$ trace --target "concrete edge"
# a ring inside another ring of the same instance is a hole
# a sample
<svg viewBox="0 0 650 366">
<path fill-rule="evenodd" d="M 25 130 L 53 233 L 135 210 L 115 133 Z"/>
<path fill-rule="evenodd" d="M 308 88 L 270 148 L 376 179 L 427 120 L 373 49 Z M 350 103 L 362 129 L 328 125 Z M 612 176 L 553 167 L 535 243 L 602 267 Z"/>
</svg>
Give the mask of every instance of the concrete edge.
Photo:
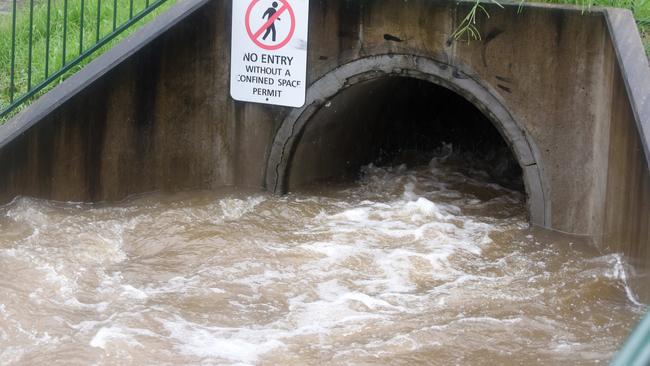
<svg viewBox="0 0 650 366">
<path fill-rule="evenodd" d="M 629 100 L 642 144 L 648 167 L 650 170 L 650 67 L 637 26 L 632 13 L 625 9 L 609 9 L 604 9 L 604 14 L 611 39 L 616 55 Z"/>
<path fill-rule="evenodd" d="M 102 55 L 97 58 L 76 73 L 35 101 L 29 107 L 0 127 L 0 149 L 51 113 L 66 102 L 128 58 L 150 43 L 162 34 L 194 12 L 210 0 L 180 0 L 177 4 L 155 18 L 133 34 Z"/>
</svg>

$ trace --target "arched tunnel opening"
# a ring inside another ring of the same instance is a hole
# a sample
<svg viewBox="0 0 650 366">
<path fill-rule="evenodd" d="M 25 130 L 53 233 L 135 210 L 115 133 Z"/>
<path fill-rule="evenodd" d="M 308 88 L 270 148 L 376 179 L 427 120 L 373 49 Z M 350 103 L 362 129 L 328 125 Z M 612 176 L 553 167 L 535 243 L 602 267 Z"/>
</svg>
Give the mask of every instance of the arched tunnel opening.
<svg viewBox="0 0 650 366">
<path fill-rule="evenodd" d="M 447 156 L 452 159 L 461 160 L 465 172 L 480 171 L 488 174 L 490 180 L 503 186 L 525 192 L 521 168 L 508 144 L 491 121 L 475 106 L 462 96 L 444 87 L 425 80 L 400 76 L 387 76 L 355 84 L 339 92 L 311 116 L 298 138 L 285 177 L 289 191 L 301 190 L 317 182 L 354 180 L 359 177 L 361 167 L 370 164 L 381 166 L 404 164 L 410 167 L 427 164 L 432 158 Z"/>
</svg>

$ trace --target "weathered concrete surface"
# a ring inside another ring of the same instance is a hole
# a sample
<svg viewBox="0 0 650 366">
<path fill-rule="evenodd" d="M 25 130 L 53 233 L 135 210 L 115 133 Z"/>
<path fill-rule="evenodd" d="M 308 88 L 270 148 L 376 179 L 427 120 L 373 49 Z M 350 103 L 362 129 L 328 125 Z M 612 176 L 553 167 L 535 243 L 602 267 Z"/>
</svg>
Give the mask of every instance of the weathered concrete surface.
<svg viewBox="0 0 650 366">
<path fill-rule="evenodd" d="M 637 293 L 646 294 L 646 299 L 650 298 L 650 277 L 647 270 L 650 266 L 650 172 L 638 128 L 635 124 L 631 123 L 634 119 L 630 108 L 627 102 L 628 96 L 624 89 L 620 71 L 614 74 L 613 101 L 612 105 L 609 147 L 607 185 L 605 204 L 605 221 L 603 226 L 602 239 L 598 241 L 605 245 L 608 251 L 621 252 L 626 254 L 630 262 L 640 269 L 636 279 L 633 283 Z"/>
<path fill-rule="evenodd" d="M 311 2 L 308 82 L 314 86 L 346 65 L 375 57 L 402 55 L 425 60 L 449 69 L 450 80 L 431 78 L 432 82 L 459 84 L 466 80 L 479 84 L 516 123 L 502 124 L 489 116 L 529 176 L 537 176 L 537 189 L 527 182 L 528 195 L 543 191 L 540 215 L 531 210 L 531 218 L 542 217 L 545 227 L 591 237 L 604 248 L 624 251 L 642 268 L 650 268 L 650 181 L 647 156 L 650 112 L 646 95 L 649 77 L 647 59 L 636 60 L 638 35 L 629 42 L 630 13 L 597 9 L 583 14 L 580 9 L 526 4 L 520 13 L 516 3 L 501 9 L 486 3 L 492 17 L 478 21 L 483 40 L 467 43 L 449 39 L 470 5 L 444 1 L 404 0 L 323 0 Z M 22 194 L 61 200 L 88 201 L 119 200 L 131 194 L 156 190 L 174 190 L 235 185 L 263 188 L 267 177 L 267 164 L 278 131 L 292 120 L 293 109 L 241 103 L 229 99 L 230 1 L 211 0 L 204 4 L 190 0 L 181 2 L 186 17 L 178 23 L 165 17 L 124 43 L 121 49 L 92 63 L 101 70 L 72 86 L 67 81 L 0 130 L 0 200 L 5 201 Z M 309 88 L 314 97 L 305 110 L 315 112 L 329 101 L 317 89 Z M 510 141 L 502 129 L 517 126 L 524 139 Z M 533 161 L 515 147 L 524 140 L 529 145 Z M 361 75 L 339 81 L 342 89 L 354 84 Z M 296 136 L 310 133 L 308 119 Z M 347 129 L 332 122 L 332 129 L 343 132 Z M 402 73 L 402 69 L 384 72 L 385 76 Z M 650 295 L 650 281 L 644 281 L 645 293 Z M 299 137 L 290 149 L 301 149 Z M 475 95 L 471 92 L 463 96 L 471 102 Z"/>
</svg>

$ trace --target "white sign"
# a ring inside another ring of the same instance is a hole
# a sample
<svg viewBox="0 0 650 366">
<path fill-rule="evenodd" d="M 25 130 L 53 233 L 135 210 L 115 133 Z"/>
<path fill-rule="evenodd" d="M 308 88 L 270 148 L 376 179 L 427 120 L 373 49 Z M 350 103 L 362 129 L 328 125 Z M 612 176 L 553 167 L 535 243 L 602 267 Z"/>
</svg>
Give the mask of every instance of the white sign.
<svg viewBox="0 0 650 366">
<path fill-rule="evenodd" d="M 305 104 L 309 0 L 233 0 L 232 16 L 231 63 L 231 77 L 230 94 L 236 100 L 294 107 L 301 107 Z"/>
</svg>

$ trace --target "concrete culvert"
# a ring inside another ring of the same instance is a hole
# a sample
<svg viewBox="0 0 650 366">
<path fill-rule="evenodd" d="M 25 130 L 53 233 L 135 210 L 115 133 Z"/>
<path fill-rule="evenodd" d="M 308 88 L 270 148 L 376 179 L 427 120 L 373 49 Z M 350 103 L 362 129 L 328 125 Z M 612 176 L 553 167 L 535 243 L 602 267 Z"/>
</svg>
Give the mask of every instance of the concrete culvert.
<svg viewBox="0 0 650 366">
<path fill-rule="evenodd" d="M 546 228 L 551 219 L 551 210 L 546 178 L 537 147 L 523 127 L 504 105 L 498 94 L 476 77 L 467 75 L 461 70 L 433 60 L 409 55 L 382 55 L 353 61 L 333 70 L 312 84 L 307 93 L 307 101 L 304 107 L 292 111 L 281 123 L 276 133 L 268 157 L 265 184 L 270 191 L 281 193 L 319 180 L 350 179 L 357 175 L 361 166 L 368 164 L 422 163 L 443 152 L 435 150 L 445 146 L 453 147 L 456 157 L 469 157 L 472 164 L 482 161 L 480 169 L 488 171 L 494 180 L 507 187 L 525 191 L 530 223 Z"/>
</svg>

